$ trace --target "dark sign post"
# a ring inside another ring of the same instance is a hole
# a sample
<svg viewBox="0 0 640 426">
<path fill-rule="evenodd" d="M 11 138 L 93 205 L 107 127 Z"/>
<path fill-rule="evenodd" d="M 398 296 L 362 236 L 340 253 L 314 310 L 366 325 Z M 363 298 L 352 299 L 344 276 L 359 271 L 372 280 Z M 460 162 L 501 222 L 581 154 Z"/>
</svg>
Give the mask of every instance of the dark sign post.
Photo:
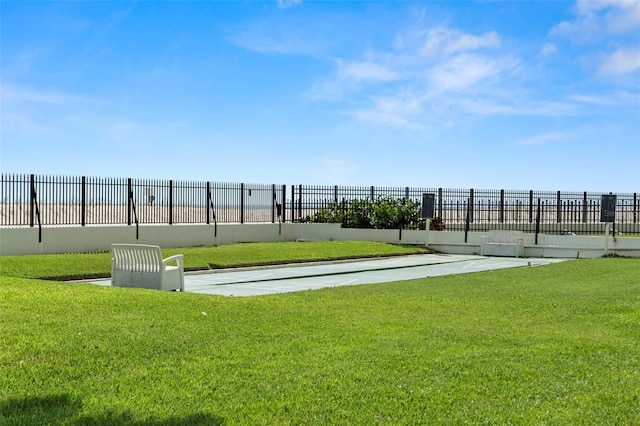
<svg viewBox="0 0 640 426">
<path fill-rule="evenodd" d="M 608 195 L 602 195 L 601 202 L 601 216 L 600 221 L 602 222 L 611 223 L 615 222 L 615 212 L 616 208 L 617 196 L 610 194 Z"/>
<path fill-rule="evenodd" d="M 431 220 L 434 216 L 435 202 L 435 194 L 429 193 L 423 193 L 422 204 L 422 209 L 421 216 L 423 219 L 427 219 L 426 227 L 426 237 L 425 246 L 429 246 L 429 232 L 431 225 Z"/>
<path fill-rule="evenodd" d="M 615 238 L 615 213 L 617 197 L 611 193 L 608 195 L 602 195 L 601 202 L 601 216 L 600 221 L 606 223 L 605 230 L 605 243 L 604 252 L 605 256 L 608 255 L 609 243 L 610 224 L 614 222 L 614 240 Z"/>
<path fill-rule="evenodd" d="M 423 193 L 422 204 L 422 218 L 427 219 L 432 219 L 434 215 L 435 199 L 435 194 Z"/>
</svg>

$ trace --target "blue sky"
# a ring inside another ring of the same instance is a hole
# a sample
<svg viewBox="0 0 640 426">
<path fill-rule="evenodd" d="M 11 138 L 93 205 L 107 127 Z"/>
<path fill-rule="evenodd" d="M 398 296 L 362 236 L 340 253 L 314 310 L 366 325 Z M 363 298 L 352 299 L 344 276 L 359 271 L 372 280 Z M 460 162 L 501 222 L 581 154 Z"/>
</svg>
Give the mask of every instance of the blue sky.
<svg viewBox="0 0 640 426">
<path fill-rule="evenodd" d="M 280 1 L 215 2 L 199 1 L 29 2 L 7 1 L 1 2 L 1 167 L 3 172 L 282 184 L 357 185 L 499 189 L 640 192 L 640 1 L 440 1 L 436 2 L 334 1 Z"/>
</svg>

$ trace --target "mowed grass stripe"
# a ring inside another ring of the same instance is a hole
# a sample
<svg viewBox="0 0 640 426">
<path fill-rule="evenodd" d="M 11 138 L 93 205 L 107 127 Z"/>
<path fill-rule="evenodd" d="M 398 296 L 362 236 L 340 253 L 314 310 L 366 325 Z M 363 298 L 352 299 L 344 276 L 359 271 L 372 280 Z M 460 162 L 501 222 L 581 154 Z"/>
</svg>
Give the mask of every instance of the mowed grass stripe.
<svg viewBox="0 0 640 426">
<path fill-rule="evenodd" d="M 238 267 L 321 261 L 327 261 L 356 258 L 364 258 L 429 253 L 430 251 L 424 247 L 363 241 L 326 241 L 320 242 L 245 243 L 216 246 L 209 246 L 161 249 L 163 256 L 167 257 L 176 254 L 184 254 L 185 270 L 190 271 Z M 7 276 L 29 278 L 66 280 L 88 278 L 100 278 L 110 276 L 110 252 L 58 254 L 17 256 L 0 256 L 0 276 Z"/>
</svg>

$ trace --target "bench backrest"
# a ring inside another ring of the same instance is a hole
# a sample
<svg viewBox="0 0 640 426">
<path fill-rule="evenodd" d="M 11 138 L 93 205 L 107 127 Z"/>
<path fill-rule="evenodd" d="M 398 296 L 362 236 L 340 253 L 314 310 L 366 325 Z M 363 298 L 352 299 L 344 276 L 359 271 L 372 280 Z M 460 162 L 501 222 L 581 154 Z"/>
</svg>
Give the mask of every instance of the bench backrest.
<svg viewBox="0 0 640 426">
<path fill-rule="evenodd" d="M 142 272 L 157 273 L 161 272 L 162 259 L 160 247 L 149 245 L 125 244 L 113 244 L 112 249 L 114 270 Z"/>
<path fill-rule="evenodd" d="M 514 244 L 519 239 L 523 238 L 524 233 L 522 231 L 502 230 L 489 230 L 487 236 L 487 242 L 492 243 Z"/>
</svg>

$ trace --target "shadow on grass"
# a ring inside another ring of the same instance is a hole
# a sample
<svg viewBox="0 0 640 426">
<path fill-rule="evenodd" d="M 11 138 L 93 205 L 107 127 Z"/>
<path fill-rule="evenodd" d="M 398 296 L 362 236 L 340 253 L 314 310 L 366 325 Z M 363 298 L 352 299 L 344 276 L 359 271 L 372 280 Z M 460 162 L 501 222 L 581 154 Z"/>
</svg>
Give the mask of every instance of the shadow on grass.
<svg viewBox="0 0 640 426">
<path fill-rule="evenodd" d="M 50 395 L 8 399 L 0 402 L 0 423 L 5 426 L 48 424 L 67 424 L 75 426 L 87 426 L 91 425 L 102 426 L 141 426 L 145 425 L 156 426 L 181 426 L 204 425 L 220 426 L 224 424 L 223 419 L 209 414 L 200 413 L 182 417 L 170 417 L 156 420 L 152 419 L 136 420 L 130 412 L 109 412 L 86 416 L 78 416 L 78 412 L 82 409 L 82 402 L 77 398 L 66 395 Z"/>
</svg>

